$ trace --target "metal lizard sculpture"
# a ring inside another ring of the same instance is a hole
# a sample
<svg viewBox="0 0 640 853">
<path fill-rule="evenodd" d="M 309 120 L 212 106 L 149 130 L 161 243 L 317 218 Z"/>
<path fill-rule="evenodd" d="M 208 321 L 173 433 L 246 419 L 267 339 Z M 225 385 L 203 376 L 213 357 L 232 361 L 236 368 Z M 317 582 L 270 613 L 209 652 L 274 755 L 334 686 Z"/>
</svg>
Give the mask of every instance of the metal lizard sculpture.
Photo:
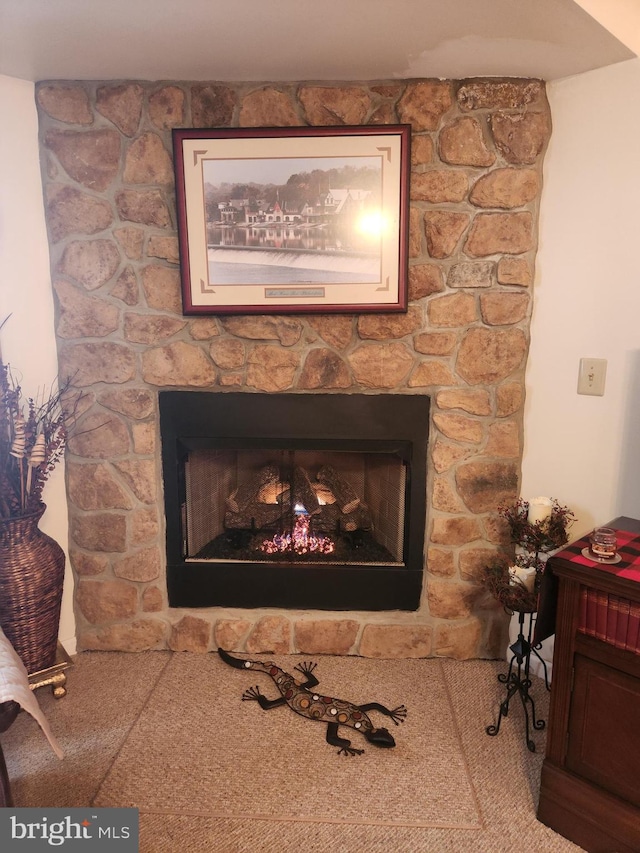
<svg viewBox="0 0 640 853">
<path fill-rule="evenodd" d="M 331 745 L 339 747 L 337 754 L 360 755 L 365 751 L 351 746 L 351 741 L 338 735 L 339 726 L 346 726 L 360 732 L 370 743 L 380 747 L 390 748 L 395 746 L 395 740 L 386 728 L 376 728 L 368 716 L 367 711 L 377 711 L 391 718 L 396 725 L 403 723 L 408 711 L 403 704 L 392 710 L 376 702 L 357 705 L 347 701 L 326 696 L 311 691 L 319 683 L 313 672 L 317 664 L 304 662 L 295 667 L 304 677 L 304 681 L 298 680 L 272 662 L 264 662 L 235 658 L 219 647 L 218 653 L 224 662 L 235 668 L 265 672 L 272 678 L 281 695 L 278 699 L 269 700 L 262 694 L 257 686 L 247 689 L 242 696 L 242 701 L 257 701 L 263 710 L 269 710 L 286 704 L 294 711 L 303 717 L 327 723 L 326 741 Z"/>
</svg>

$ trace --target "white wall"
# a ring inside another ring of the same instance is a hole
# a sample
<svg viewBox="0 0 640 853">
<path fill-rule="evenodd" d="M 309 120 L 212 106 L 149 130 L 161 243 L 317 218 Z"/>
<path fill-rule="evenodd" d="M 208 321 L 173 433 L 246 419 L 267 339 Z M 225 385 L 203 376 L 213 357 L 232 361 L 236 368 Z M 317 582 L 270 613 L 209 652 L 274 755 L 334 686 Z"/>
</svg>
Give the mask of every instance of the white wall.
<svg viewBox="0 0 640 853">
<path fill-rule="evenodd" d="M 621 514 L 640 519 L 640 130 L 640 59 L 619 64 L 548 85 L 553 128 L 545 163 L 531 339 L 526 378 L 525 443 L 522 496 L 550 495 L 573 508 L 578 520 L 572 531 L 576 536 Z M 608 359 L 606 389 L 603 398 L 576 394 L 579 358 L 594 357 Z"/>
<path fill-rule="evenodd" d="M 4 361 L 10 363 L 15 374 L 21 377 L 25 395 L 36 397 L 39 390 L 51 385 L 58 373 L 53 320 L 53 304 L 39 162 L 37 119 L 33 83 L 0 75 L 0 115 L 4 116 L 6 123 L 0 138 L 0 321 L 11 314 L 0 333 L 0 348 Z M 43 495 L 47 508 L 39 528 L 52 536 L 67 552 L 68 526 L 63 462 L 47 484 Z M 67 558 L 60 631 L 60 638 L 69 654 L 75 653 L 75 624 L 72 601 L 73 578 Z"/>
</svg>

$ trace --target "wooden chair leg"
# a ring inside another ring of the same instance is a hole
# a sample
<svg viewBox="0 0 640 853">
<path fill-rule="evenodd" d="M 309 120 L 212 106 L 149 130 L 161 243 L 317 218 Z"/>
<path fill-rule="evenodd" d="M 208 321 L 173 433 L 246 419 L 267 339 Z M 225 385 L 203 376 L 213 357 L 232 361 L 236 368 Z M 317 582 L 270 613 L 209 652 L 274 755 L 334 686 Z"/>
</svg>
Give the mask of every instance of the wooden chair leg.
<svg viewBox="0 0 640 853">
<path fill-rule="evenodd" d="M 14 806 L 10 783 L 7 770 L 3 752 L 0 745 L 0 806 L 1 808 Z"/>
<path fill-rule="evenodd" d="M 14 805 L 8 773 L 1 745 L 0 746 L 0 807 L 11 807 Z M 6 731 L 13 722 L 20 710 L 19 704 L 13 701 L 0 703 L 0 732 Z"/>
</svg>

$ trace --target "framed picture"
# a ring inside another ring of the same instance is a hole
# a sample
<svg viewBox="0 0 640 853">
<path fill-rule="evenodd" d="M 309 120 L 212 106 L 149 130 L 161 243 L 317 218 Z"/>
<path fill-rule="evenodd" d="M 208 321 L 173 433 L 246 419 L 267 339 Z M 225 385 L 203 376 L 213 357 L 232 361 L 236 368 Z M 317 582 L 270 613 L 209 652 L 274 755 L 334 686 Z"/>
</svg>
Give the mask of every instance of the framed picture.
<svg viewBox="0 0 640 853">
<path fill-rule="evenodd" d="M 212 314 L 407 311 L 408 219 L 410 125 L 383 126 L 220 129 L 173 129 L 177 208 L 184 315 Z"/>
</svg>

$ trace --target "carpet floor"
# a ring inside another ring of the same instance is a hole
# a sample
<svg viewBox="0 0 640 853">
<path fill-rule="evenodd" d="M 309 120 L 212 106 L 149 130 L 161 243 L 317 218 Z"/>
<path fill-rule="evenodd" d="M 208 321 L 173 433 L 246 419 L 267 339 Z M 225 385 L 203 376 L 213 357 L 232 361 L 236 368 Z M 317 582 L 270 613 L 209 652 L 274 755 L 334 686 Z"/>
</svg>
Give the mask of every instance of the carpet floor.
<svg viewBox="0 0 640 853">
<path fill-rule="evenodd" d="M 507 668 L 501 662 L 440 660 L 378 661 L 353 657 L 317 657 L 318 690 L 359 704 L 374 701 L 391 708 L 405 703 L 409 715 L 400 726 L 373 710 L 374 723 L 388 727 L 397 741 L 395 749 L 380 750 L 349 729 L 339 731 L 366 752 L 359 756 L 337 755 L 337 748 L 326 743 L 324 724 L 299 717 L 285 706 L 264 712 L 256 702 L 241 702 L 242 691 L 256 684 L 269 699 L 279 695 L 266 674 L 231 669 L 214 654 L 85 652 L 78 655 L 68 677 L 69 693 L 58 701 L 45 689 L 38 691 L 39 700 L 66 755 L 59 762 L 31 717 L 21 714 L 2 740 L 17 806 L 136 806 L 140 811 L 140 849 L 143 853 L 283 851 L 338 851 L 342 853 L 449 853 L 507 853 L 572 853 L 581 849 L 535 820 L 545 732 L 535 732 L 536 753 L 527 751 L 521 709 L 515 706 L 496 737 L 487 737 L 485 727 L 494 721 L 504 689 L 496 677 Z M 549 696 L 541 680 L 533 678 L 538 714 L 546 720 Z M 301 657 L 275 657 L 276 662 L 290 673 Z"/>
<path fill-rule="evenodd" d="M 346 756 L 325 741 L 326 723 L 305 719 L 284 706 L 265 711 L 255 702 L 241 702 L 242 691 L 256 683 L 269 699 L 280 695 L 267 674 L 234 670 L 213 654 L 198 658 L 175 655 L 168 664 L 99 791 L 96 806 L 138 806 L 145 811 L 189 813 L 204 816 L 229 818 L 250 817 L 270 820 L 480 828 L 480 817 L 441 667 L 437 660 L 380 662 L 354 657 L 322 657 L 316 670 L 321 694 L 348 699 L 359 705 L 374 700 L 392 709 L 404 702 L 410 709 L 405 723 L 398 725 L 374 710 L 370 716 L 393 730 L 397 747 L 384 750 L 368 744 L 358 732 L 343 728 L 339 734 L 351 738 L 354 747 L 365 748 L 364 755 Z M 290 672 L 303 658 L 276 658 L 275 663 Z M 408 789 L 407 780 L 424 780 Z"/>
</svg>

